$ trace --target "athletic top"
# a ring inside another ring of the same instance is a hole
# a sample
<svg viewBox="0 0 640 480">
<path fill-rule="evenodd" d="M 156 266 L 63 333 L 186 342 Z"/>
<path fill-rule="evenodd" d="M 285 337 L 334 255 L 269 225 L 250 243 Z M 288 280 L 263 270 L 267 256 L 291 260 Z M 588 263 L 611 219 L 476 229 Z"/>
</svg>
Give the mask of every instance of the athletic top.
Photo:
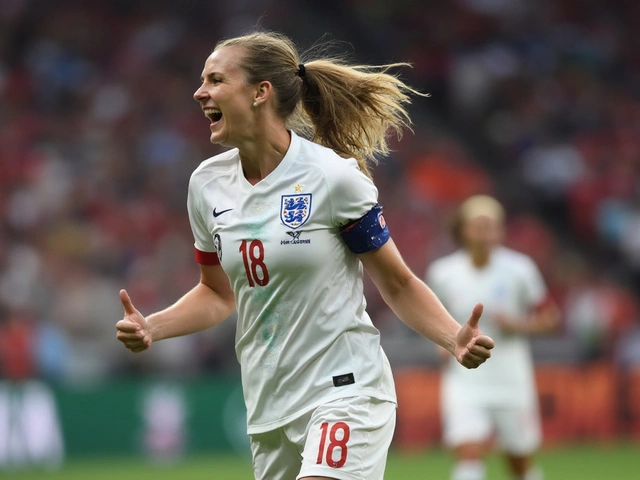
<svg viewBox="0 0 640 480">
<path fill-rule="evenodd" d="M 363 266 L 340 235 L 344 226 L 363 217 L 376 208 L 378 192 L 372 181 L 360 171 L 355 160 L 342 158 L 329 149 L 301 138 L 291 131 L 291 142 L 282 162 L 266 177 L 253 186 L 245 179 L 237 148 L 207 159 L 192 174 L 189 185 L 188 212 L 195 240 L 196 258 L 202 264 L 220 263 L 229 278 L 235 296 L 238 318 L 235 348 L 241 368 L 244 396 L 248 413 L 248 434 L 260 433 L 280 427 L 319 405 L 336 398 L 363 395 L 396 402 L 395 390 L 388 360 L 380 347 L 379 334 L 365 310 L 366 302 L 363 293 Z"/>
<path fill-rule="evenodd" d="M 543 303 L 548 295 L 541 275 L 530 257 L 504 247 L 496 247 L 492 253 L 488 265 L 480 269 L 474 268 L 469 252 L 461 250 L 435 261 L 428 269 L 426 280 L 455 319 L 463 325 L 468 319 L 476 303 L 483 303 L 484 309 L 480 322 L 480 329 L 495 340 L 495 347 L 492 351 L 490 359 L 478 369 L 470 370 L 463 367 L 452 356 L 445 370 L 444 382 L 459 382 L 474 399 L 480 402 L 516 402 L 535 395 L 533 363 L 526 335 L 504 334 L 495 324 L 495 313 L 521 318 Z"/>
</svg>

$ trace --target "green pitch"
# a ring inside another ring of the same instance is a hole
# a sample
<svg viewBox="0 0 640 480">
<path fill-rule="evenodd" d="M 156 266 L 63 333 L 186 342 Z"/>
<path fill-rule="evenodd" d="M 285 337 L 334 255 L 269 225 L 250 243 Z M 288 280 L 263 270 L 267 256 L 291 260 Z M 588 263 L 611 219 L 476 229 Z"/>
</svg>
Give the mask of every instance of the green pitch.
<svg viewBox="0 0 640 480">
<path fill-rule="evenodd" d="M 126 480 L 252 480 L 250 460 L 241 458 L 216 456 L 209 458 L 200 456 L 185 460 L 175 465 L 155 465 L 132 459 L 105 459 L 68 462 L 62 470 L 55 472 L 34 472 L 10 473 L 0 470 L 0 477 L 4 480 Z M 545 480 L 634 480 L 640 478 L 639 468 L 640 445 L 624 444 L 607 446 L 568 446 L 544 450 L 539 455 L 539 464 L 544 468 Z M 403 480 L 448 479 L 451 460 L 447 454 L 439 450 L 431 450 L 423 453 L 405 454 L 394 452 L 390 455 L 385 478 L 389 480 Z M 489 480 L 509 480 L 498 457 L 494 456 L 489 459 Z"/>
</svg>

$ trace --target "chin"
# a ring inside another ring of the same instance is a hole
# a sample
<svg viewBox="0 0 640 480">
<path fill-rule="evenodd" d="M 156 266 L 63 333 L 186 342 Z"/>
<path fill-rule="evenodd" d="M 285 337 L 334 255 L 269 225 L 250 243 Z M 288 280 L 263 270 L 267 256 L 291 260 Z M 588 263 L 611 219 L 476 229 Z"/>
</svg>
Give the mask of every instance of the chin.
<svg viewBox="0 0 640 480">
<path fill-rule="evenodd" d="M 210 138 L 211 143 L 214 144 L 227 148 L 235 148 L 239 145 L 235 142 L 231 139 L 230 139 L 228 135 L 222 136 L 216 136 L 212 135 Z"/>
<path fill-rule="evenodd" d="M 210 142 L 213 144 L 227 147 L 229 145 L 226 145 L 226 137 L 223 137 L 214 133 L 213 132 L 210 136 Z"/>
</svg>

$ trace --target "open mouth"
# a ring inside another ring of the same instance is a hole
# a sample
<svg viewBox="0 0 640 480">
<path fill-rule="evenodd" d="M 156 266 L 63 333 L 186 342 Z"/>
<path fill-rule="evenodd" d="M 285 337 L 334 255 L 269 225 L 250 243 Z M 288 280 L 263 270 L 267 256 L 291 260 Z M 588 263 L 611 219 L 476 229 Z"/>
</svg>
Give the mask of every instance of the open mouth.
<svg viewBox="0 0 640 480">
<path fill-rule="evenodd" d="M 208 108 L 204 109 L 204 111 L 205 116 L 212 122 L 210 123 L 215 123 L 219 121 L 222 117 L 223 116 L 221 110 L 214 108 Z"/>
</svg>

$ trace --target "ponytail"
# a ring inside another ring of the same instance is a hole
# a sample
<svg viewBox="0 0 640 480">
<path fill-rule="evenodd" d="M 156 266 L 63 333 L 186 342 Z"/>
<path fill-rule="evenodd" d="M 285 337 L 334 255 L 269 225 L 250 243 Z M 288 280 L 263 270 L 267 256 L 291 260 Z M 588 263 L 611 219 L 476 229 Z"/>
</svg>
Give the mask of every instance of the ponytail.
<svg viewBox="0 0 640 480">
<path fill-rule="evenodd" d="M 313 141 L 330 148 L 343 157 L 354 157 L 365 174 L 371 177 L 371 166 L 377 163 L 377 157 L 386 155 L 389 150 L 387 140 L 389 134 L 396 134 L 400 139 L 404 128 L 410 128 L 411 120 L 404 106 L 410 102 L 409 93 L 417 93 L 395 76 L 388 73 L 391 68 L 408 65 L 400 63 L 377 67 L 367 66 L 348 66 L 335 59 L 321 59 L 305 63 L 301 100 L 304 111 L 313 125 Z"/>
<path fill-rule="evenodd" d="M 334 151 L 341 156 L 355 158 L 363 172 L 371 178 L 371 166 L 377 163 L 377 157 L 389 153 L 388 135 L 393 134 L 400 138 L 405 127 L 410 129 L 411 121 L 405 106 L 410 103 L 410 94 L 424 95 L 408 86 L 396 76 L 389 73 L 392 68 L 408 66 L 407 62 L 380 66 L 349 66 L 341 58 L 329 57 L 313 58 L 313 51 L 302 56 L 309 60 L 302 62 L 292 41 L 285 36 L 274 32 L 257 32 L 251 34 L 222 41 L 216 46 L 216 50 L 225 46 L 241 46 L 245 51 L 239 63 L 247 75 L 247 82 L 252 84 L 267 80 L 272 84 L 276 95 L 276 106 L 278 114 L 285 120 L 287 127 Z"/>
</svg>

